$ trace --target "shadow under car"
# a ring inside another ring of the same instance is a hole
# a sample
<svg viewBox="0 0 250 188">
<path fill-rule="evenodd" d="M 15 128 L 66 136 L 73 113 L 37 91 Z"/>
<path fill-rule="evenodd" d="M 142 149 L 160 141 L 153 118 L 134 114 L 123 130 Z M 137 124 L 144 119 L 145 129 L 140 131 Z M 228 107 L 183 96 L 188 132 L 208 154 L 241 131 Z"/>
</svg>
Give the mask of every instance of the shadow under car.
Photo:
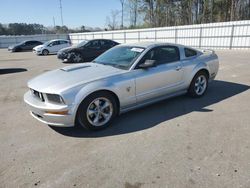
<svg viewBox="0 0 250 188">
<path fill-rule="evenodd" d="M 75 127 L 64 128 L 58 127 L 50 127 L 55 131 L 63 135 L 73 137 L 101 137 L 124 134 L 143 130 L 151 128 L 161 123 L 186 114 L 196 111 L 204 112 L 205 113 L 213 111 L 213 109 L 207 109 L 206 107 L 217 103 L 248 90 L 250 86 L 226 81 L 214 80 L 216 81 L 211 82 L 208 89 L 206 93 L 203 97 L 199 98 L 192 98 L 185 95 L 162 101 L 148 106 L 143 108 L 128 112 L 117 117 L 112 124 L 112 125 L 105 129 L 96 132 L 84 130 L 83 128 Z"/>
<path fill-rule="evenodd" d="M 0 69 L 0 75 L 5 74 L 9 74 L 23 72 L 27 71 L 27 69 L 21 68 L 7 68 L 5 69 Z"/>
</svg>

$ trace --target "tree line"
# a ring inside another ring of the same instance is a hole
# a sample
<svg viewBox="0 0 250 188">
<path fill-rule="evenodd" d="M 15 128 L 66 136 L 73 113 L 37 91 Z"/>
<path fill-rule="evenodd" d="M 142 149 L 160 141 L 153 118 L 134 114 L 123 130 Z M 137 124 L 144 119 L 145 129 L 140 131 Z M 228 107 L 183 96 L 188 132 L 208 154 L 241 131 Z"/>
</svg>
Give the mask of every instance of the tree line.
<svg viewBox="0 0 250 188">
<path fill-rule="evenodd" d="M 250 19 L 250 0 L 119 0 L 124 7 L 124 13 L 126 16 L 127 28 L 136 28 L 157 27 L 170 26 L 185 25 L 229 21 L 246 20 Z M 119 21 L 117 21 L 117 16 L 120 11 L 118 10 L 112 10 L 111 14 L 107 18 L 107 25 L 109 29 L 120 29 Z"/>
<path fill-rule="evenodd" d="M 12 23 L 6 24 L 5 25 L 0 23 L 0 35 L 25 35 L 44 34 L 63 34 L 81 32 L 89 32 L 93 30 L 101 30 L 98 28 L 85 28 L 85 26 L 82 26 L 77 29 L 71 29 L 66 26 L 44 27 L 46 26 L 39 24 L 16 23 Z"/>
<path fill-rule="evenodd" d="M 126 29 L 141 28 L 170 26 L 185 25 L 227 21 L 250 20 L 250 0 L 116 0 L 121 2 L 122 10 L 112 10 L 110 14 L 106 19 L 106 26 L 105 30 Z M 65 26 L 46 27 L 40 24 L 15 23 L 5 24 L 6 25 L 0 23 L 0 35 L 22 35 L 45 34 L 53 34 L 70 33 L 81 32 L 98 31 L 102 29 L 98 28 L 86 28 L 82 26 L 76 29 L 71 29 L 64 25 Z M 125 20 L 120 20 L 122 16 Z"/>
</svg>

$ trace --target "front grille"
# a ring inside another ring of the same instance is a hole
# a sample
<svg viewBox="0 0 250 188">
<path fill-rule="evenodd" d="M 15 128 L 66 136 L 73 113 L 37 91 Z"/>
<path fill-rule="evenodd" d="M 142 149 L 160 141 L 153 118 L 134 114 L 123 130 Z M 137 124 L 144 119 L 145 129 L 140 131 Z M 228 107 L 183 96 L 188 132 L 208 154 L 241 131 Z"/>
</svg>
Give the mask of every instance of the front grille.
<svg viewBox="0 0 250 188">
<path fill-rule="evenodd" d="M 37 98 L 43 102 L 45 101 L 42 93 L 35 90 L 31 89 L 32 94 Z"/>
</svg>

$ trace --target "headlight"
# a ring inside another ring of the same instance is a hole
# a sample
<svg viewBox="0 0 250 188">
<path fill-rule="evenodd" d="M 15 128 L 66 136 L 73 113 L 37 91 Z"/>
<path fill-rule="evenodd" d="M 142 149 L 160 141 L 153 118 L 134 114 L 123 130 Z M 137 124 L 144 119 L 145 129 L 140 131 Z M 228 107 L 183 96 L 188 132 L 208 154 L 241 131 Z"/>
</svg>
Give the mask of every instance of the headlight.
<svg viewBox="0 0 250 188">
<path fill-rule="evenodd" d="M 65 104 L 64 100 L 63 99 L 60 95 L 54 94 L 46 94 L 48 101 L 55 103 L 64 104 Z"/>
</svg>

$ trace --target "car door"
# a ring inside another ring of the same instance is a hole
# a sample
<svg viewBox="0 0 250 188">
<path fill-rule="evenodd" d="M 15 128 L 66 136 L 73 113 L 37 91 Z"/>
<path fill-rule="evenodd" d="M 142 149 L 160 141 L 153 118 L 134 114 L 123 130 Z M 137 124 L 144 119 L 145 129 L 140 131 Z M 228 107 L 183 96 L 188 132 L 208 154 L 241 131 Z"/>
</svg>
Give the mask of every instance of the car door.
<svg viewBox="0 0 250 188">
<path fill-rule="evenodd" d="M 104 40 L 100 40 L 99 42 L 100 46 L 100 48 L 97 53 L 99 53 L 96 55 L 99 55 L 103 53 L 104 52 L 109 49 L 109 46 L 108 41 Z"/>
<path fill-rule="evenodd" d="M 38 41 L 31 41 L 30 51 L 31 49 L 32 51 L 32 49 L 40 44 Z"/>
<path fill-rule="evenodd" d="M 58 51 L 62 49 L 63 48 L 69 47 L 70 46 L 68 41 L 62 40 L 60 42 L 60 46 L 58 50 Z"/>
<path fill-rule="evenodd" d="M 56 42 L 58 42 L 58 43 L 55 47 L 55 52 L 57 52 L 63 48 L 67 47 L 66 44 L 68 42 L 60 40 Z"/>
<path fill-rule="evenodd" d="M 156 47 L 147 52 L 143 58 L 139 62 L 135 69 L 136 87 L 136 94 L 137 102 L 142 102 L 153 98 L 162 96 L 178 90 L 178 87 L 182 86 L 183 80 L 183 71 L 182 66 L 180 60 L 180 52 L 178 47 L 174 46 L 159 46 L 161 47 Z M 145 69 L 140 69 L 138 65 L 146 61 L 144 60 L 155 60 L 156 66 L 151 68 Z"/>
<path fill-rule="evenodd" d="M 93 40 L 89 42 L 84 46 L 84 59 L 87 61 L 91 61 L 99 55 L 100 55 L 100 51 L 101 49 L 100 45 L 99 40 Z"/>
<path fill-rule="evenodd" d="M 23 44 L 21 47 L 23 51 L 24 50 L 25 51 L 30 50 L 31 46 L 31 41 L 28 41 L 24 43 Z"/>
<path fill-rule="evenodd" d="M 107 40 L 100 40 L 101 49 L 100 53 L 102 53 L 113 47 L 115 45 L 113 41 Z"/>
<path fill-rule="evenodd" d="M 47 48 L 48 48 L 49 52 L 54 53 L 58 51 L 58 46 L 60 45 L 59 41 L 54 41 L 50 43 Z"/>
</svg>

